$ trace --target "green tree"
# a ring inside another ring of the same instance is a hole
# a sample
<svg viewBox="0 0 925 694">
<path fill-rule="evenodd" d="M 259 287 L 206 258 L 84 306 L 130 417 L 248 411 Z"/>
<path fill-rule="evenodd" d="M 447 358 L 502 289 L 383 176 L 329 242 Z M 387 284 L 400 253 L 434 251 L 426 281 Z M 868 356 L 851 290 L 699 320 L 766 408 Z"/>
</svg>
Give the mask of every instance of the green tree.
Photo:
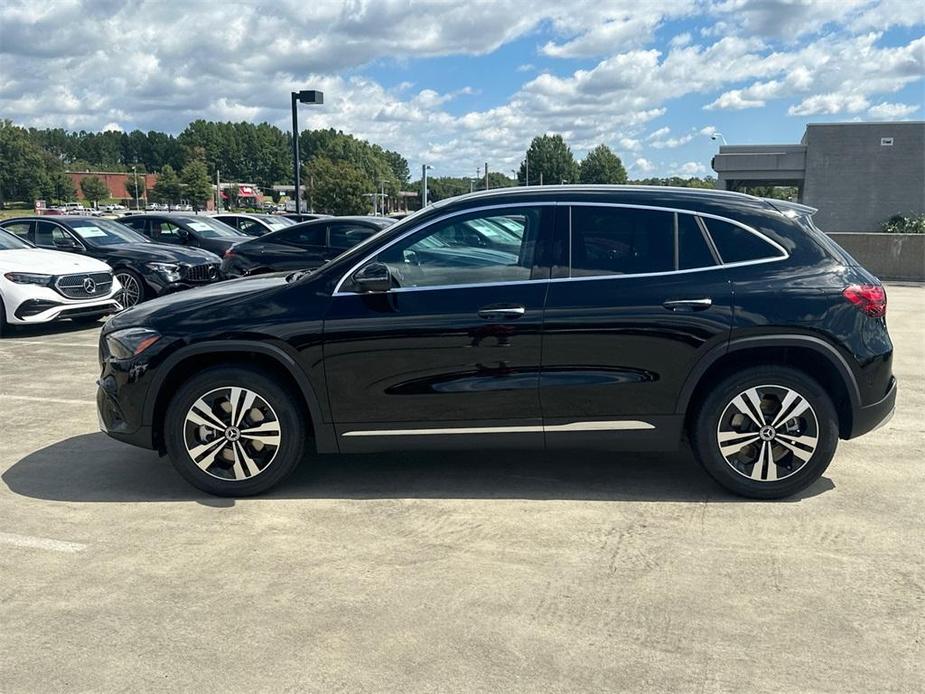
<svg viewBox="0 0 925 694">
<path fill-rule="evenodd" d="M 130 175 L 127 180 L 126 187 L 128 194 L 132 197 L 133 204 L 136 199 L 141 204 L 143 200 L 147 197 L 146 193 L 147 193 L 144 173 L 139 173 L 136 175 Z"/>
<path fill-rule="evenodd" d="M 535 136 L 527 151 L 526 156 L 529 162 L 530 184 L 538 184 L 541 179 L 545 185 L 558 184 L 563 182 L 574 183 L 579 180 L 579 166 L 570 149 L 560 134 Z M 526 167 L 522 162 L 518 176 L 518 181 L 524 183 L 526 174 Z"/>
<path fill-rule="evenodd" d="M 186 164 L 180 173 L 180 180 L 183 186 L 183 194 L 194 206 L 204 207 L 213 194 L 212 187 L 205 162 L 197 159 Z"/>
<path fill-rule="evenodd" d="M 52 200 L 62 202 L 72 201 L 76 199 L 76 189 L 72 180 L 62 169 L 51 174 L 50 181 L 50 194 L 48 197 Z"/>
<path fill-rule="evenodd" d="M 602 144 L 589 152 L 580 165 L 580 182 L 586 184 L 624 184 L 627 180 L 627 174 L 620 158 L 606 145 Z"/>
<path fill-rule="evenodd" d="M 180 179 L 173 167 L 169 164 L 165 164 L 159 175 L 152 191 L 152 196 L 157 202 L 174 203 L 180 200 L 182 196 L 182 188 Z"/>
<path fill-rule="evenodd" d="M 96 203 L 101 200 L 105 200 L 110 197 L 110 193 L 108 187 L 103 180 L 96 176 L 86 176 L 80 179 L 80 188 L 86 200 Z"/>
<path fill-rule="evenodd" d="M 45 155 L 42 149 L 31 141 L 29 134 L 25 129 L 15 126 L 8 120 L 0 120 L 0 208 L 7 201 L 22 201 L 31 204 L 35 199 L 48 195 L 51 187 L 51 181 L 48 170 L 50 164 L 54 159 Z"/>
<path fill-rule="evenodd" d="M 337 215 L 369 214 L 372 206 L 369 196 L 373 191 L 373 184 L 360 168 L 348 162 L 342 161 L 333 161 L 326 157 L 314 157 L 309 163 L 310 175 L 303 180 L 310 181 L 310 191 L 312 208 L 320 212 Z"/>
</svg>

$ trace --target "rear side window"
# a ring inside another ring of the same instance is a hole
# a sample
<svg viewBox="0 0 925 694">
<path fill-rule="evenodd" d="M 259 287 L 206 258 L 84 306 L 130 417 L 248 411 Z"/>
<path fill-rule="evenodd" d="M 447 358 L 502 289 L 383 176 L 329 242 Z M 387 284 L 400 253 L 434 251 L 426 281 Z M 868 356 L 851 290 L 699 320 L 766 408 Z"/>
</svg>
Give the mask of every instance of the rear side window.
<svg viewBox="0 0 925 694">
<path fill-rule="evenodd" d="M 330 239 L 329 244 L 331 248 L 338 249 L 349 249 L 375 232 L 367 227 L 360 225 L 339 224 L 330 226 Z"/>
<path fill-rule="evenodd" d="M 582 206 L 572 206 L 571 211 L 571 277 L 652 273 L 673 271 L 675 267 L 674 214 L 669 212 L 629 208 Z"/>
<path fill-rule="evenodd" d="M 781 252 L 776 248 L 758 236 L 736 225 L 716 219 L 708 218 L 702 218 L 717 249 L 723 263 L 733 263 L 782 257 Z"/>
<path fill-rule="evenodd" d="M 689 214 L 678 214 L 678 235 L 679 269 L 693 269 L 714 266 L 716 262 L 696 218 Z"/>
<path fill-rule="evenodd" d="M 19 222 L 8 222 L 3 225 L 4 229 L 9 232 L 20 238 L 28 239 L 30 231 L 33 223 L 29 221 L 21 221 Z"/>
</svg>

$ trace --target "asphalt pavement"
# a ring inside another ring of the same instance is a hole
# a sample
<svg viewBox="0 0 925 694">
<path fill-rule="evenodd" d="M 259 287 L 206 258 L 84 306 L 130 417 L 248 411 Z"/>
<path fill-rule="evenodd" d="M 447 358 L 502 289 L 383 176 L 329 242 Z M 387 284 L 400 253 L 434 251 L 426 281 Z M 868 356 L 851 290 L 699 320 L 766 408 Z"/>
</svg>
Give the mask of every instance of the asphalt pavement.
<svg viewBox="0 0 925 694">
<path fill-rule="evenodd" d="M 686 452 L 668 456 L 576 452 L 388 455 L 320 458 L 266 497 L 237 500 L 210 498 L 190 487 L 156 454 L 117 443 L 98 432 L 94 405 L 98 327 L 58 326 L 21 331 L 0 344 L 0 692 L 41 692 L 91 690 L 502 692 L 647 691 L 706 692 L 925 692 L 925 317 L 925 286 L 890 284 L 888 320 L 896 351 L 894 370 L 900 383 L 897 413 L 887 427 L 855 441 L 842 442 L 826 475 L 798 498 L 760 503 L 730 496 L 711 482 Z"/>
</svg>

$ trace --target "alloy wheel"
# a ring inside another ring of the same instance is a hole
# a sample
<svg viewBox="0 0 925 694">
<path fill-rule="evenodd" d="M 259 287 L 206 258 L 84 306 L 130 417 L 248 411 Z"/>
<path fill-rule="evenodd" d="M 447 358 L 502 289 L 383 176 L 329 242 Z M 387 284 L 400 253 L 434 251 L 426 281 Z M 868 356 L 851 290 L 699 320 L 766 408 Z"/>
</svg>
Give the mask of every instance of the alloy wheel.
<svg viewBox="0 0 925 694">
<path fill-rule="evenodd" d="M 122 286 L 122 302 L 123 307 L 128 308 L 139 303 L 142 293 L 141 288 L 137 280 L 133 275 L 125 273 L 117 273 L 115 276 Z"/>
<path fill-rule="evenodd" d="M 280 448 L 282 431 L 279 420 L 274 410 L 265 399 L 255 392 L 245 388 L 229 386 L 211 390 L 196 400 L 187 412 L 184 423 L 184 441 L 188 455 L 201 470 L 214 477 L 224 480 L 246 480 L 262 473 L 272 464 Z"/>
<path fill-rule="evenodd" d="M 745 390 L 731 400 L 722 413 L 717 429 L 717 439 L 721 455 L 728 465 L 740 475 L 761 482 L 772 482 L 784 479 L 798 472 L 812 458 L 819 441 L 819 426 L 817 417 L 809 401 L 795 390 L 780 385 L 761 385 Z"/>
</svg>

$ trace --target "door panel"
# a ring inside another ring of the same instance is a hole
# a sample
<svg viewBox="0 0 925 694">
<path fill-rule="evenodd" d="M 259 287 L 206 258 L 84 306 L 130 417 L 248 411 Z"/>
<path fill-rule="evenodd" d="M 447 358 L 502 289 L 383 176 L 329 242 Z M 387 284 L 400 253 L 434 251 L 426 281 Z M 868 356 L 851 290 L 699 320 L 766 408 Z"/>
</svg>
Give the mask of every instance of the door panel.
<svg viewBox="0 0 925 694">
<path fill-rule="evenodd" d="M 543 440 L 538 392 L 543 308 L 548 281 L 533 264 L 533 252 L 518 255 L 505 253 L 472 258 L 463 247 L 446 248 L 430 241 L 433 227 L 408 237 L 370 260 L 387 264 L 403 286 L 382 293 L 339 293 L 334 296 L 325 322 L 325 367 L 331 410 L 340 435 L 342 451 L 400 446 L 402 437 L 414 435 L 416 444 L 445 447 L 466 438 L 486 436 L 486 446 L 511 440 L 506 435 L 542 446 Z M 540 233 L 541 213 L 537 208 L 516 218 L 526 227 L 525 244 L 534 244 Z M 479 283 L 447 287 L 438 284 L 449 275 L 458 282 L 468 277 Z M 440 430 L 421 434 L 418 429 Z"/>
<path fill-rule="evenodd" d="M 699 244 L 706 244 L 694 219 L 663 211 L 572 208 L 570 231 L 561 231 L 569 237 L 557 244 L 571 259 L 556 264 L 564 269 L 550 283 L 544 318 L 541 400 L 545 423 L 549 426 L 577 420 L 629 420 L 639 422 L 632 436 L 661 436 L 668 429 L 673 437 L 680 428 L 675 413 L 678 394 L 693 365 L 711 348 L 728 340 L 731 327 L 732 291 L 724 269 L 717 267 L 675 270 L 714 261 Z M 547 433 L 547 444 L 553 445 L 571 435 Z M 690 258 L 680 258 L 680 249 L 689 249 Z M 603 438 L 623 435 L 601 432 Z"/>
</svg>

